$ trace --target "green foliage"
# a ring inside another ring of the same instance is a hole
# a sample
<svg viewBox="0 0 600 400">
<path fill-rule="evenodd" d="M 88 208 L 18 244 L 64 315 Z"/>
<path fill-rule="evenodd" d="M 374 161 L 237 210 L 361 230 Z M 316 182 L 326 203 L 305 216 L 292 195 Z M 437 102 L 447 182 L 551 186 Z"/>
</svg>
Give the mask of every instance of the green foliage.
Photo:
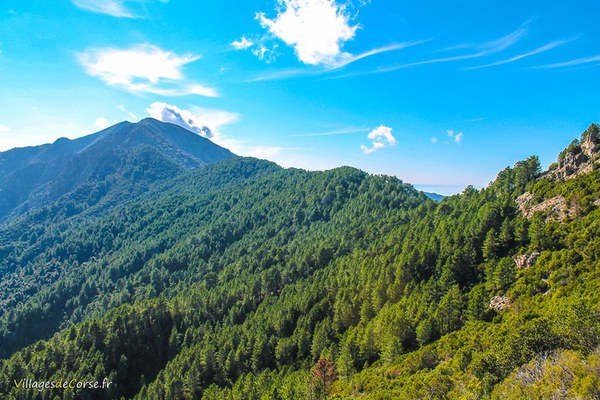
<svg viewBox="0 0 600 400">
<path fill-rule="evenodd" d="M 283 170 L 259 160 L 236 158 L 181 176 L 146 194 L 143 199 L 98 218 L 43 219 L 41 223 L 16 223 L 0 233 L 1 272 L 0 363 L 0 393 L 11 399 L 22 395 L 10 385 L 10 379 L 28 375 L 47 380 L 63 376 L 113 379 L 117 384 L 112 390 L 93 393 L 93 398 L 172 399 L 425 398 L 540 398 L 561 392 L 573 397 L 597 397 L 600 324 L 598 265 L 600 258 L 600 211 L 596 205 L 600 191 L 600 173 L 595 171 L 561 183 L 539 178 L 539 161 L 534 156 L 503 171 L 487 189 L 469 189 L 436 203 L 395 178 L 370 175 L 348 167 L 322 172 Z M 582 203 L 576 217 L 554 222 L 538 212 L 531 220 L 519 214 L 515 199 L 526 190 L 541 200 L 560 194 Z M 535 251 L 542 253 L 535 264 L 518 270 L 513 257 Z M 504 295 L 509 303 L 502 309 L 490 309 L 491 298 Z M 31 392 L 31 399 L 53 399 L 54 392 Z M 87 396 L 84 391 L 66 395 Z"/>
</svg>

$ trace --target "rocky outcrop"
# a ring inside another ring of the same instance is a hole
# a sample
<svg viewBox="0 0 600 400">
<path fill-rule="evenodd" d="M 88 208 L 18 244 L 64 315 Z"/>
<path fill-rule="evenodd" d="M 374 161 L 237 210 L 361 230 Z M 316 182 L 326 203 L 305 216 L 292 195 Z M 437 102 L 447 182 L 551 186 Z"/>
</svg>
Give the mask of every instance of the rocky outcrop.
<svg viewBox="0 0 600 400">
<path fill-rule="evenodd" d="M 525 269 L 529 268 L 534 265 L 538 258 L 540 254 L 539 252 L 534 252 L 526 254 L 518 255 L 513 258 L 518 269 Z"/>
<path fill-rule="evenodd" d="M 568 206 L 563 196 L 555 196 L 547 199 L 539 203 L 535 203 L 534 196 L 529 192 L 525 192 L 515 200 L 520 211 L 526 218 L 531 219 L 536 212 L 543 212 L 547 215 L 548 219 L 563 221 L 573 215 L 574 211 Z"/>
<path fill-rule="evenodd" d="M 589 128 L 583 133 L 580 140 L 575 140 L 564 150 L 560 154 L 556 163 L 550 166 L 549 170 L 543 173 L 539 178 L 547 178 L 559 180 L 567 180 L 592 171 L 600 169 L 600 127 L 596 124 L 591 124 Z M 536 198 L 531 192 L 525 192 L 515 199 L 518 208 L 522 215 L 531 220 L 536 212 L 542 212 L 547 220 L 564 221 L 577 215 L 578 208 L 577 200 L 567 203 L 565 197 L 559 195 L 544 199 Z M 594 206 L 600 207 L 600 198 L 593 201 Z"/>
<path fill-rule="evenodd" d="M 581 174 L 590 172 L 600 165 L 600 127 L 596 124 L 592 124 L 582 135 L 581 140 L 575 140 L 560 154 L 555 167 L 548 174 L 558 179 L 571 179 Z"/>
<path fill-rule="evenodd" d="M 600 128 L 597 124 L 593 124 L 583 133 L 581 142 L 582 152 L 587 155 L 591 158 L 600 154 Z"/>
<path fill-rule="evenodd" d="M 503 296 L 494 296 L 490 301 L 489 307 L 498 312 L 502 311 L 503 309 L 511 306 L 511 304 L 507 296 L 501 295 Z"/>
</svg>

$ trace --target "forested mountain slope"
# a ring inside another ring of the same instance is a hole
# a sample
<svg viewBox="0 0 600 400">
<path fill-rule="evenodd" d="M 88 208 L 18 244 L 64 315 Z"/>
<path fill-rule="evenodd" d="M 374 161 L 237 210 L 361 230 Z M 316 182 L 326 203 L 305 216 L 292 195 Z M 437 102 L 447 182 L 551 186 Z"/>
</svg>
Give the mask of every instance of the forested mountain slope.
<svg viewBox="0 0 600 400">
<path fill-rule="evenodd" d="M 222 187 L 192 186 L 190 182 L 214 182 L 213 174 L 189 174 L 164 189 L 164 195 L 128 205 L 94 221 L 77 220 L 71 225 L 23 227 L 18 241 L 7 240 L 0 251 L 9 264 L 0 328 L 4 360 L 0 361 L 0 392 L 10 399 L 90 398 L 182 399 L 417 398 L 594 398 L 600 397 L 600 277 L 600 172 L 598 168 L 599 126 L 593 125 L 543 174 L 535 156 L 500 172 L 496 180 L 482 191 L 471 188 L 437 203 L 392 177 L 369 175 L 349 167 L 322 172 L 283 170 L 261 161 L 236 158 L 207 168 L 252 171 Z M 108 390 L 27 391 L 15 388 L 12 378 L 58 379 L 71 376 L 84 380 L 109 378 L 116 383 Z M 48 285 L 29 284 L 31 293 L 20 293 L 21 281 L 35 281 L 38 272 Z"/>
<path fill-rule="evenodd" d="M 144 195 L 144 200 L 128 207 L 122 207 L 102 218 L 92 221 L 85 218 L 58 219 L 51 224 L 46 217 L 36 223 L 34 216 L 10 224 L 0 231 L 0 253 L 2 260 L 0 268 L 0 355 L 5 356 L 21 346 L 51 335 L 57 330 L 92 314 L 100 314 L 112 307 L 135 298 L 155 297 L 162 289 L 169 286 L 169 280 L 178 281 L 177 274 L 168 274 L 171 265 L 145 266 L 145 264 L 180 241 L 189 241 L 195 232 L 220 222 L 217 218 L 228 211 L 221 203 L 220 190 L 230 187 L 240 190 L 247 184 L 281 169 L 274 164 L 265 161 L 235 157 L 179 176 Z M 152 271 L 152 285 L 161 280 L 157 291 L 146 288 L 139 275 Z"/>
<path fill-rule="evenodd" d="M 17 215 L 60 200 L 54 207 L 62 206 L 67 217 L 98 204 L 106 208 L 124 201 L 130 201 L 150 187 L 153 183 L 171 178 L 181 171 L 214 163 L 233 156 L 231 152 L 200 136 L 175 125 L 148 118 L 137 123 L 123 122 L 91 135 L 73 140 L 62 138 L 52 144 L 16 149 L 0 153 L 0 223 L 10 215 Z"/>
</svg>

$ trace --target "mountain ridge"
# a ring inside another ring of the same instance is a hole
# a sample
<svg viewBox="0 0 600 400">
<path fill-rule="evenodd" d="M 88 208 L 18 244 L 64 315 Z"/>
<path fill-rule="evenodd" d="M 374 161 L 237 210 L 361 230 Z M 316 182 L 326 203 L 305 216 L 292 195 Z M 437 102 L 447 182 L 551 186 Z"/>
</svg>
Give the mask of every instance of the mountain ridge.
<svg viewBox="0 0 600 400">
<path fill-rule="evenodd" d="M 0 221 L 12 214 L 19 215 L 54 201 L 84 186 L 99 185 L 110 192 L 110 180 L 111 175 L 118 174 L 121 182 L 127 182 L 120 190 L 125 192 L 129 187 L 133 193 L 140 191 L 134 187 L 139 185 L 133 180 L 148 177 L 145 187 L 154 180 L 161 180 L 186 170 L 197 168 L 231 157 L 236 157 L 233 153 L 185 129 L 173 124 L 161 122 L 151 118 L 147 118 L 137 123 L 123 122 L 90 135 L 73 140 L 62 138 L 51 144 L 11 150 L 0 153 Z M 155 162 L 146 163 L 146 169 L 133 174 L 129 173 L 137 168 L 131 158 L 132 154 L 137 154 L 139 163 L 155 158 Z"/>
</svg>

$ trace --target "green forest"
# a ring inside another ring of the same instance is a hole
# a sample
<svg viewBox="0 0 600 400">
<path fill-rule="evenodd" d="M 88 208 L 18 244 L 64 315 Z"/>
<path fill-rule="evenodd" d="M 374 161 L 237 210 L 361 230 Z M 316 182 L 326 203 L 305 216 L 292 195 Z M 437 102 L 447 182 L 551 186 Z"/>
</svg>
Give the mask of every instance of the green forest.
<svg viewBox="0 0 600 400">
<path fill-rule="evenodd" d="M 102 188 L 87 187 L 85 196 L 72 196 L 6 221 L 0 228 L 0 398 L 5 399 L 394 399 L 600 399 L 600 208 L 599 127 L 594 123 L 544 172 L 536 155 L 503 170 L 485 189 L 466 188 L 462 193 L 436 202 L 395 177 L 369 174 L 348 166 L 320 172 L 284 168 L 260 159 L 234 157 L 160 181 L 129 202 L 90 210 L 90 194 Z M 78 379 L 114 382 L 109 389 L 23 390 L 14 385 L 21 378 L 40 380 Z M 136 156 L 152 157 L 151 151 Z"/>
</svg>

